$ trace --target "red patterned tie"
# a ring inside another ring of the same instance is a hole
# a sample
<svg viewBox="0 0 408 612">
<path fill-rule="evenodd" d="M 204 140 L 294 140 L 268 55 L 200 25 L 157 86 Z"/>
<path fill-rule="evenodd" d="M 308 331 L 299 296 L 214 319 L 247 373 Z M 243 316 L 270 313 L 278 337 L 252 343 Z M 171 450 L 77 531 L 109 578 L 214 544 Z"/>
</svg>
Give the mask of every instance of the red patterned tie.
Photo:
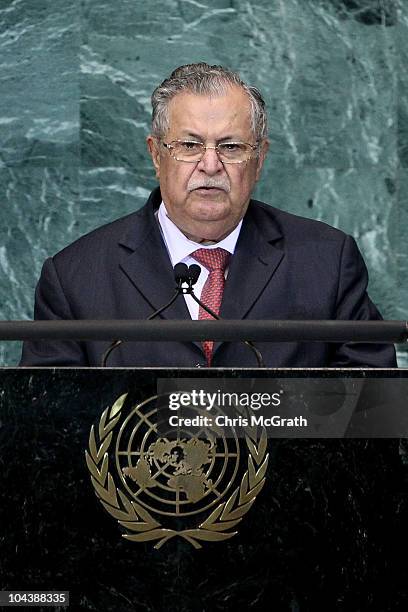
<svg viewBox="0 0 408 612">
<path fill-rule="evenodd" d="M 206 268 L 208 269 L 209 273 L 208 277 L 203 287 L 201 295 L 201 300 L 204 304 L 218 315 L 220 310 L 225 282 L 225 270 L 228 265 L 231 254 L 227 251 L 221 248 L 209 249 L 202 248 L 195 251 L 190 255 Z M 214 342 L 209 340 L 202 343 L 205 356 L 207 361 L 207 366 L 211 365 L 213 346 Z M 198 319 L 213 319 L 200 305 Z"/>
</svg>

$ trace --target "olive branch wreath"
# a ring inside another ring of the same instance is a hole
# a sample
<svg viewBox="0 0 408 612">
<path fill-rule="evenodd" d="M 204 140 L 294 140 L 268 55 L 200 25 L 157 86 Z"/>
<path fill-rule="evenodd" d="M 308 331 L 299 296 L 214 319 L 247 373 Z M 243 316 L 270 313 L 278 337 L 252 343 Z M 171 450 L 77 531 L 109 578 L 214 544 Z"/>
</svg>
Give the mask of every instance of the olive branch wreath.
<svg viewBox="0 0 408 612">
<path fill-rule="evenodd" d="M 258 437 L 258 427 L 245 427 L 246 443 L 249 451 L 248 458 L 248 468 L 242 477 L 240 485 L 236 487 L 226 502 L 221 503 L 198 528 L 179 531 L 162 527 L 143 506 L 129 499 L 121 490 L 117 488 L 109 471 L 109 461 L 108 452 L 113 436 L 113 430 L 120 418 L 120 413 L 127 395 L 126 393 L 118 398 L 111 408 L 108 408 L 102 413 L 97 431 L 92 424 L 89 439 L 89 452 L 85 451 L 86 460 L 95 492 L 106 511 L 117 520 L 120 525 L 134 533 L 121 535 L 128 540 L 137 542 L 158 541 L 154 548 L 158 549 L 171 538 L 178 536 L 182 537 L 197 549 L 202 548 L 198 540 L 210 542 L 226 540 L 236 535 L 237 531 L 228 531 L 237 525 L 252 506 L 257 496 L 264 486 L 268 461 L 266 432 L 263 427 Z"/>
</svg>

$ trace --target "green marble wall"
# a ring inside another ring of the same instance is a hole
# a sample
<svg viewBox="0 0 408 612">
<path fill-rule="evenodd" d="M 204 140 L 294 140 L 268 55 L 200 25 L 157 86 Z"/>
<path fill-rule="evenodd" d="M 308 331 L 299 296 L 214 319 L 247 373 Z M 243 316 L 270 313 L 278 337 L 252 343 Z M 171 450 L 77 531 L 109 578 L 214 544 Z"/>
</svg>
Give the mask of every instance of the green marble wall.
<svg viewBox="0 0 408 612">
<path fill-rule="evenodd" d="M 33 291 L 44 259 L 89 230 L 140 207 L 156 181 L 143 142 L 149 130 L 151 89 L 179 64 L 202 60 L 234 68 L 264 92 L 269 107 L 271 151 L 256 195 L 267 202 L 302 215 L 322 219 L 354 235 L 366 259 L 371 276 L 370 291 L 386 318 L 408 319 L 408 248 L 405 235 L 408 219 L 408 1 L 402 0 L 216 0 L 209 2 L 192 0 L 115 0 L 0 0 L 0 319 L 26 319 L 32 317 Z M 5 342 L 0 348 L 0 364 L 11 365 L 18 361 L 19 345 Z M 399 365 L 408 365 L 407 353 L 400 349 Z"/>
</svg>

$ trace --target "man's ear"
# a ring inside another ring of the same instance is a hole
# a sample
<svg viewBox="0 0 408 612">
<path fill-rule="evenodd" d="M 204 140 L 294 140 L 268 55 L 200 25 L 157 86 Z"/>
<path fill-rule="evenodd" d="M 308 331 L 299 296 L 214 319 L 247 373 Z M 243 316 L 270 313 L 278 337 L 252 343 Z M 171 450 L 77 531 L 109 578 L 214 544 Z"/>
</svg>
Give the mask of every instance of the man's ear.
<svg viewBox="0 0 408 612">
<path fill-rule="evenodd" d="M 156 138 L 151 135 L 147 135 L 146 141 L 149 152 L 152 158 L 153 164 L 155 168 L 156 172 L 156 178 L 160 180 L 160 157 L 159 144 Z"/>
<path fill-rule="evenodd" d="M 260 144 L 259 149 L 259 153 L 257 161 L 256 180 L 257 181 L 259 179 L 264 162 L 269 148 L 269 141 L 265 138 Z"/>
</svg>

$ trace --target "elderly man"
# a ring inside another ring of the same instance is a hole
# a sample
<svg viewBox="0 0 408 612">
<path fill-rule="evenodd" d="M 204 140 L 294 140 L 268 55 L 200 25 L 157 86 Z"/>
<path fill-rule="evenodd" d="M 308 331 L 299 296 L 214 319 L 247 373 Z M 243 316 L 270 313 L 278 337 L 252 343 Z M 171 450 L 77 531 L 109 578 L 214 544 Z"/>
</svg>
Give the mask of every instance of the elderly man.
<svg viewBox="0 0 408 612">
<path fill-rule="evenodd" d="M 365 320 L 382 318 L 366 293 L 367 271 L 354 239 L 322 223 L 297 217 L 250 198 L 268 149 L 265 104 L 258 90 L 245 84 L 237 74 L 220 67 L 199 63 L 179 67 L 152 94 L 152 133 L 146 139 L 160 185 L 141 210 L 91 232 L 45 262 L 36 292 L 35 317 L 39 319 L 145 319 L 169 300 L 174 290 L 174 266 L 180 262 L 200 265 L 201 272 L 195 294 L 212 310 L 225 319 L 314 319 Z M 121 343 L 110 357 L 109 366 L 255 366 L 254 356 L 244 343 L 140 343 Z M 267 367 L 346 367 L 350 366 L 395 367 L 395 349 L 388 345 L 301 343 L 257 343 Z M 26 342 L 21 365 L 45 365 L 84 366 L 98 365 L 108 342 Z M 181 296 L 161 316 L 168 319 L 196 319 L 210 316 L 189 296 Z"/>
</svg>

